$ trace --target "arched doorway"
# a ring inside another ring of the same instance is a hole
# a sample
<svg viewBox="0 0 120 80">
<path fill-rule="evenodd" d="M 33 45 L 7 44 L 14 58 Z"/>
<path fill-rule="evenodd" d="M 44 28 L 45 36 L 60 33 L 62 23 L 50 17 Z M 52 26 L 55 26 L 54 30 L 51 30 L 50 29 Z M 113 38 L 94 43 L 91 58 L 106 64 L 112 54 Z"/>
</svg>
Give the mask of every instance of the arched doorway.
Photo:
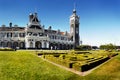
<svg viewBox="0 0 120 80">
<path fill-rule="evenodd" d="M 12 47 L 12 43 L 11 42 L 7 42 L 7 47 Z"/>
<path fill-rule="evenodd" d="M 36 41 L 38 42 L 35 42 L 35 48 L 40 49 L 42 45 L 40 41 Z"/>
<path fill-rule="evenodd" d="M 67 45 L 67 49 L 70 49 L 69 45 Z"/>
<path fill-rule="evenodd" d="M 64 50 L 68 49 L 66 48 L 66 44 L 63 44 L 63 50 Z"/>
<path fill-rule="evenodd" d="M 62 44 L 60 44 L 59 47 L 60 50 L 62 50 Z"/>
<path fill-rule="evenodd" d="M 1 47 L 5 47 L 5 42 L 1 42 Z"/>
<path fill-rule="evenodd" d="M 18 42 L 14 42 L 13 44 L 13 48 L 19 47 L 18 46 Z"/>
<path fill-rule="evenodd" d="M 54 43 L 50 43 L 49 48 L 52 50 L 56 49 L 55 48 L 55 43 L 53 42 Z"/>
<path fill-rule="evenodd" d="M 56 48 L 56 43 L 54 41 L 52 44 L 53 48 L 54 51 Z"/>
<path fill-rule="evenodd" d="M 53 49 L 52 43 L 49 43 L 49 49 L 53 50 L 51 49 Z"/>
<path fill-rule="evenodd" d="M 57 44 L 57 49 L 60 50 L 60 43 Z"/>
<path fill-rule="evenodd" d="M 60 49 L 58 48 L 58 44 L 56 42 L 55 46 L 55 50 L 56 50 Z"/>
<path fill-rule="evenodd" d="M 71 45 L 70 48 L 73 49 L 73 45 Z"/>
<path fill-rule="evenodd" d="M 47 44 L 48 43 L 44 42 L 44 48 L 47 48 Z"/>
<path fill-rule="evenodd" d="M 25 43 L 24 42 L 20 42 L 19 47 L 21 48 L 19 49 L 24 49 L 25 47 Z"/>
</svg>

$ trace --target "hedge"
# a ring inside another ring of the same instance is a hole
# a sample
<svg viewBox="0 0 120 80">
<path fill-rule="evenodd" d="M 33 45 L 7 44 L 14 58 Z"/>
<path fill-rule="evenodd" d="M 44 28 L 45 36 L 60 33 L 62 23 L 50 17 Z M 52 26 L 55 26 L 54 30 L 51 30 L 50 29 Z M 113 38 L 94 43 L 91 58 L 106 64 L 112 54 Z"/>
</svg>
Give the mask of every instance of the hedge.
<svg viewBox="0 0 120 80">
<path fill-rule="evenodd" d="M 57 58 L 52 55 L 44 55 L 46 59 L 47 59 L 58 64 L 65 66 L 69 68 L 69 65 L 70 61 L 69 60 L 61 59 Z"/>
<path fill-rule="evenodd" d="M 9 48 L 0 48 L 0 51 L 15 51 L 15 49 Z"/>
</svg>

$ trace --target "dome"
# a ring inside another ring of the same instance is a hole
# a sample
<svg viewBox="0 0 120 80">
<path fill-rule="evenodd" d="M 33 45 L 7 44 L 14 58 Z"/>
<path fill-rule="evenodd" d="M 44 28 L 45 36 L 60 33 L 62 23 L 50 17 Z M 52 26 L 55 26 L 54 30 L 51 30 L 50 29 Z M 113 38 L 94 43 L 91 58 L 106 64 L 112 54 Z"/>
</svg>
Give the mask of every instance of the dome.
<svg viewBox="0 0 120 80">
<path fill-rule="evenodd" d="M 31 12 L 29 15 L 33 15 Z"/>
<path fill-rule="evenodd" d="M 73 9 L 73 13 L 76 13 L 76 11 L 77 10 Z"/>
</svg>

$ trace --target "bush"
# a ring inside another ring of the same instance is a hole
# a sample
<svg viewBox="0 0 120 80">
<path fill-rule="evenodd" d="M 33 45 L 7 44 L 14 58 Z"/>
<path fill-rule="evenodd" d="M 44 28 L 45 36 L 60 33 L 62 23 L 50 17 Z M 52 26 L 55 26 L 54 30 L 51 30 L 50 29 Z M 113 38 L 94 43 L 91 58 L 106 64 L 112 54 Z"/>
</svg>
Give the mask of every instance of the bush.
<svg viewBox="0 0 120 80">
<path fill-rule="evenodd" d="M 46 57 L 45 58 L 51 61 L 64 66 L 69 67 L 69 60 L 62 59 L 55 57 L 52 55 L 46 55 Z"/>
<path fill-rule="evenodd" d="M 59 54 L 54 54 L 53 53 L 54 57 L 59 57 L 61 55 Z"/>
<path fill-rule="evenodd" d="M 67 57 L 64 55 L 65 54 L 59 56 L 60 59 L 65 59 Z"/>
<path fill-rule="evenodd" d="M 77 61 L 77 57 L 70 57 L 70 60 L 73 61 Z"/>
<path fill-rule="evenodd" d="M 73 69 L 78 70 L 76 71 L 81 71 L 81 64 L 79 63 L 74 63 L 73 65 Z"/>
<path fill-rule="evenodd" d="M 15 51 L 15 49 L 9 48 L 0 48 L 0 51 Z"/>
<path fill-rule="evenodd" d="M 82 61 L 86 60 L 86 58 L 82 56 L 78 56 L 77 59 L 78 61 Z"/>
</svg>

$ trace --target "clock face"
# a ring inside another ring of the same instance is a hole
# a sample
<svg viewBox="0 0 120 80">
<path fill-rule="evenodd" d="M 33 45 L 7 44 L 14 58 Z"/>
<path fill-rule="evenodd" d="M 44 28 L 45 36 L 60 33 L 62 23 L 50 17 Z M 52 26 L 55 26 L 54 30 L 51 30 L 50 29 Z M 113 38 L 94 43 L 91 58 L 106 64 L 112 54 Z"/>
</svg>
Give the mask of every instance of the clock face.
<svg viewBox="0 0 120 80">
<path fill-rule="evenodd" d="M 79 21 L 79 18 L 75 18 L 76 21 Z"/>
<path fill-rule="evenodd" d="M 76 19 L 76 22 L 78 22 L 78 19 Z"/>
</svg>

